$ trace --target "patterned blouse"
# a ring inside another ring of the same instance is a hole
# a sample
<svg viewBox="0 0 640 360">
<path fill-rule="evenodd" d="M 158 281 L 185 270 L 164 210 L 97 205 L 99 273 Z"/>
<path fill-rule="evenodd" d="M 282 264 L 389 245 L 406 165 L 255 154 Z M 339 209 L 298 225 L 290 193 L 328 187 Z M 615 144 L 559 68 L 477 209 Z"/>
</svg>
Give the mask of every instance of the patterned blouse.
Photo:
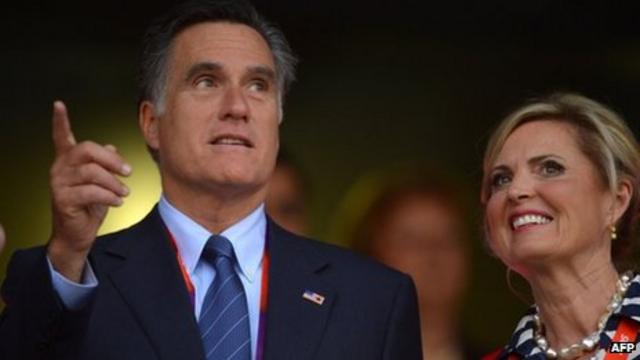
<svg viewBox="0 0 640 360">
<path fill-rule="evenodd" d="M 613 312 L 599 336 L 598 349 L 593 355 L 592 359 L 600 360 L 604 359 L 610 346 L 621 319 L 626 318 L 631 320 L 640 326 L 640 275 L 636 275 L 631 282 L 620 307 Z M 532 306 L 518 324 L 512 336 L 509 344 L 494 358 L 500 360 L 505 360 L 514 355 L 520 359 L 527 360 L 546 360 L 546 356 L 538 346 L 534 338 L 534 321 L 533 316 L 536 312 L 536 307 Z M 627 359 L 640 359 L 640 338 L 636 337 L 636 349 L 625 358 Z"/>
</svg>

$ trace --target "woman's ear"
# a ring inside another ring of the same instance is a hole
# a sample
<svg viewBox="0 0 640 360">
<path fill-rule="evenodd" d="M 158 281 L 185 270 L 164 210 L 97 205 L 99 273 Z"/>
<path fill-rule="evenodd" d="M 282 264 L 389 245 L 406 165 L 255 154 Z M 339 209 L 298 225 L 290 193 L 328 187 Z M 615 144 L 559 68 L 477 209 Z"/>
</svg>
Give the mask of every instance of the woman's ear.
<svg viewBox="0 0 640 360">
<path fill-rule="evenodd" d="M 611 210 L 611 217 L 612 215 L 611 223 L 612 225 L 617 223 L 626 211 L 628 209 L 634 190 L 632 183 L 628 179 L 624 179 L 619 181 L 618 185 L 614 194 L 613 202 Z"/>
</svg>

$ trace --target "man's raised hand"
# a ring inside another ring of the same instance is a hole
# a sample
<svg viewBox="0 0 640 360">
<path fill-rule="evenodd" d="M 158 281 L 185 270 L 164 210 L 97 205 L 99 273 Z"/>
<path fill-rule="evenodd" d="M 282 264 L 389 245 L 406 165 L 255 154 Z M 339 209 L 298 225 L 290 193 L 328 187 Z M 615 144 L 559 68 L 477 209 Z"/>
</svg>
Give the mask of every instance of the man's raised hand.
<svg viewBox="0 0 640 360">
<path fill-rule="evenodd" d="M 53 107 L 52 134 L 55 151 L 55 158 L 50 171 L 50 184 L 52 200 L 52 214 L 53 224 L 51 238 L 47 250 L 50 261 L 56 270 L 72 281 L 80 282 L 88 254 L 97 235 L 98 230 L 106 215 L 109 206 L 120 206 L 129 192 L 128 188 L 119 180 L 118 176 L 129 176 L 131 168 L 121 157 L 113 145 L 102 145 L 89 141 L 77 143 L 71 128 L 65 105 L 60 101 L 55 101 Z"/>
</svg>

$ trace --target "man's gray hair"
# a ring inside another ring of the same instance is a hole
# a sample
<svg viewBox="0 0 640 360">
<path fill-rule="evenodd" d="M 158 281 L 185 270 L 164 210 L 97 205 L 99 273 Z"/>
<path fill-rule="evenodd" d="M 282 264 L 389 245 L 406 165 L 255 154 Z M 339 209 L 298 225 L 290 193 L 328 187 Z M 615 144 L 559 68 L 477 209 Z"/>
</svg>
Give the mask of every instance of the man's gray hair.
<svg viewBox="0 0 640 360">
<path fill-rule="evenodd" d="M 279 100 L 282 105 L 284 95 L 295 78 L 295 67 L 297 60 L 281 30 L 264 19 L 249 2 L 242 0 L 211 0 L 207 1 L 196 0 L 186 2 L 177 6 L 164 16 L 155 21 L 148 29 L 143 40 L 138 82 L 139 86 L 138 105 L 145 101 L 151 101 L 160 113 L 163 112 L 165 91 L 167 76 L 167 67 L 172 41 L 182 30 L 193 25 L 206 22 L 227 22 L 246 25 L 252 28 L 262 36 L 268 45 L 273 55 L 279 93 Z"/>
</svg>

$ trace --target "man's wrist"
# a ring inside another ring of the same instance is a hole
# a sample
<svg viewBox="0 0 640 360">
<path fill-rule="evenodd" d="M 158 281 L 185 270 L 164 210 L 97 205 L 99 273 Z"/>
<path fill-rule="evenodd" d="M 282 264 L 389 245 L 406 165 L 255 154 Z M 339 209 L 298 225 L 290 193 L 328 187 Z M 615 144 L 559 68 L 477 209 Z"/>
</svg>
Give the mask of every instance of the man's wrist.
<svg viewBox="0 0 640 360">
<path fill-rule="evenodd" d="M 47 256 L 54 270 L 58 272 L 63 276 L 69 280 L 76 283 L 81 283 L 82 278 L 87 261 L 88 251 L 78 251 L 59 244 L 62 242 L 52 239 L 47 246 Z"/>
</svg>

